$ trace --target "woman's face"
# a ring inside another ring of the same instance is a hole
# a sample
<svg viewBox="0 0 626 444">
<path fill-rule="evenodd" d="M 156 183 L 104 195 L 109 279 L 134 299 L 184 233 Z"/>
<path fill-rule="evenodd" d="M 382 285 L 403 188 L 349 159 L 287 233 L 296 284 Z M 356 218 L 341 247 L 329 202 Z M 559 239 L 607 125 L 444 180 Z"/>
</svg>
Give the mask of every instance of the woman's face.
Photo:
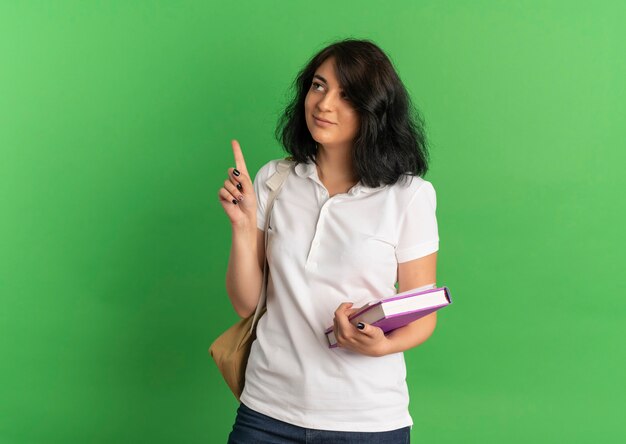
<svg viewBox="0 0 626 444">
<path fill-rule="evenodd" d="M 313 139 L 324 147 L 343 146 L 351 148 L 359 128 L 359 117 L 356 111 L 344 95 L 336 77 L 334 57 L 329 57 L 316 70 L 309 90 L 306 96 L 304 105 L 306 122 Z"/>
</svg>

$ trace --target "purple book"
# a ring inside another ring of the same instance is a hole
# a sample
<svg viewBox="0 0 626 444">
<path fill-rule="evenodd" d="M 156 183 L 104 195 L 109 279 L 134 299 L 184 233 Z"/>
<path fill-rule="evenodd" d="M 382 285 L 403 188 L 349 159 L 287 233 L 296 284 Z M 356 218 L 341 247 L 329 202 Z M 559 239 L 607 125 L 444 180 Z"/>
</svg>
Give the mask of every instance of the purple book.
<svg viewBox="0 0 626 444">
<path fill-rule="evenodd" d="M 400 293 L 391 297 L 375 301 L 361 308 L 349 317 L 350 322 L 354 325 L 361 322 L 381 328 L 385 334 L 408 324 L 452 303 L 449 292 L 447 287 L 425 289 L 419 288 Z M 336 339 L 334 335 L 334 327 L 330 326 L 325 332 L 331 348 L 337 347 Z"/>
</svg>

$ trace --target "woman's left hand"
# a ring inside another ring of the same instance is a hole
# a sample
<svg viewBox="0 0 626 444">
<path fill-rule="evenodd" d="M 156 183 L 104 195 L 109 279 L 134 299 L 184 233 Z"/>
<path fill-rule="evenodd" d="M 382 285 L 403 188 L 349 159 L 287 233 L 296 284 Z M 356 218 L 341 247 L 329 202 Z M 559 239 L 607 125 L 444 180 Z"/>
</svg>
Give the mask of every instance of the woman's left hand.
<svg viewBox="0 0 626 444">
<path fill-rule="evenodd" d="M 360 329 L 351 324 L 348 317 L 358 310 L 351 308 L 353 303 L 341 303 L 335 312 L 334 323 L 334 330 L 335 336 L 338 346 L 344 348 L 369 356 L 377 357 L 382 356 L 388 353 L 388 346 L 390 341 L 384 334 L 380 328 L 367 324 L 362 324 L 364 329 Z"/>
</svg>

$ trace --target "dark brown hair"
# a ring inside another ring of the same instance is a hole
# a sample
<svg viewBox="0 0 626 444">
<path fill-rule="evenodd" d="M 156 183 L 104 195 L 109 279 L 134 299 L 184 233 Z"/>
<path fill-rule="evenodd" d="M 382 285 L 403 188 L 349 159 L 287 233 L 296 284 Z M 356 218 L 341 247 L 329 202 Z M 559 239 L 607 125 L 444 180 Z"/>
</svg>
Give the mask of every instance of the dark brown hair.
<svg viewBox="0 0 626 444">
<path fill-rule="evenodd" d="M 276 138 L 297 163 L 314 162 L 317 146 L 308 129 L 305 118 L 304 103 L 316 70 L 327 58 L 334 57 L 338 81 L 346 96 L 360 117 L 360 128 L 354 143 L 353 162 L 356 174 L 366 186 L 375 187 L 394 184 L 405 174 L 422 176 L 428 171 L 428 154 L 423 120 L 419 113 L 412 105 L 407 91 L 387 55 L 375 44 L 368 40 L 344 39 L 331 44 L 315 54 L 298 74 L 292 86 L 295 94 L 280 117 L 275 132 Z"/>
</svg>

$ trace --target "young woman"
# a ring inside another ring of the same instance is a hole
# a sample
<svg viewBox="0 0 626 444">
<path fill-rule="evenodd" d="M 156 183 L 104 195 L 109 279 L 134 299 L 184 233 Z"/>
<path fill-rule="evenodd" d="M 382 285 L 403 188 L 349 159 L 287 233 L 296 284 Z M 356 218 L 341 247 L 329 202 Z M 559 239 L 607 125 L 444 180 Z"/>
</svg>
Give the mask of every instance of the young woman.
<svg viewBox="0 0 626 444">
<path fill-rule="evenodd" d="M 270 272 L 267 290 L 267 311 L 258 324 L 247 367 L 245 387 L 229 443 L 372 442 L 407 443 L 412 423 L 403 352 L 428 340 L 436 325 L 436 312 L 386 335 L 374 325 L 352 325 L 347 318 L 355 309 L 373 300 L 436 282 L 436 260 L 439 241 L 436 216 L 436 196 L 432 184 L 421 177 L 427 172 L 427 152 L 422 122 L 388 57 L 372 41 L 348 39 L 334 43 L 314 55 L 295 80 L 295 97 L 280 120 L 276 133 L 292 160 L 292 169 L 274 205 L 268 230 L 268 252 L 264 247 L 265 208 L 269 190 L 265 182 L 275 171 L 280 158 L 265 163 L 251 182 L 239 144 L 232 141 L 236 167 L 231 169 L 218 197 L 232 225 L 232 243 L 226 281 L 228 295 L 237 313 L 243 317 L 253 312 L 258 302 L 266 253 Z M 329 348 L 324 329 L 334 324 L 339 348 Z"/>
</svg>

